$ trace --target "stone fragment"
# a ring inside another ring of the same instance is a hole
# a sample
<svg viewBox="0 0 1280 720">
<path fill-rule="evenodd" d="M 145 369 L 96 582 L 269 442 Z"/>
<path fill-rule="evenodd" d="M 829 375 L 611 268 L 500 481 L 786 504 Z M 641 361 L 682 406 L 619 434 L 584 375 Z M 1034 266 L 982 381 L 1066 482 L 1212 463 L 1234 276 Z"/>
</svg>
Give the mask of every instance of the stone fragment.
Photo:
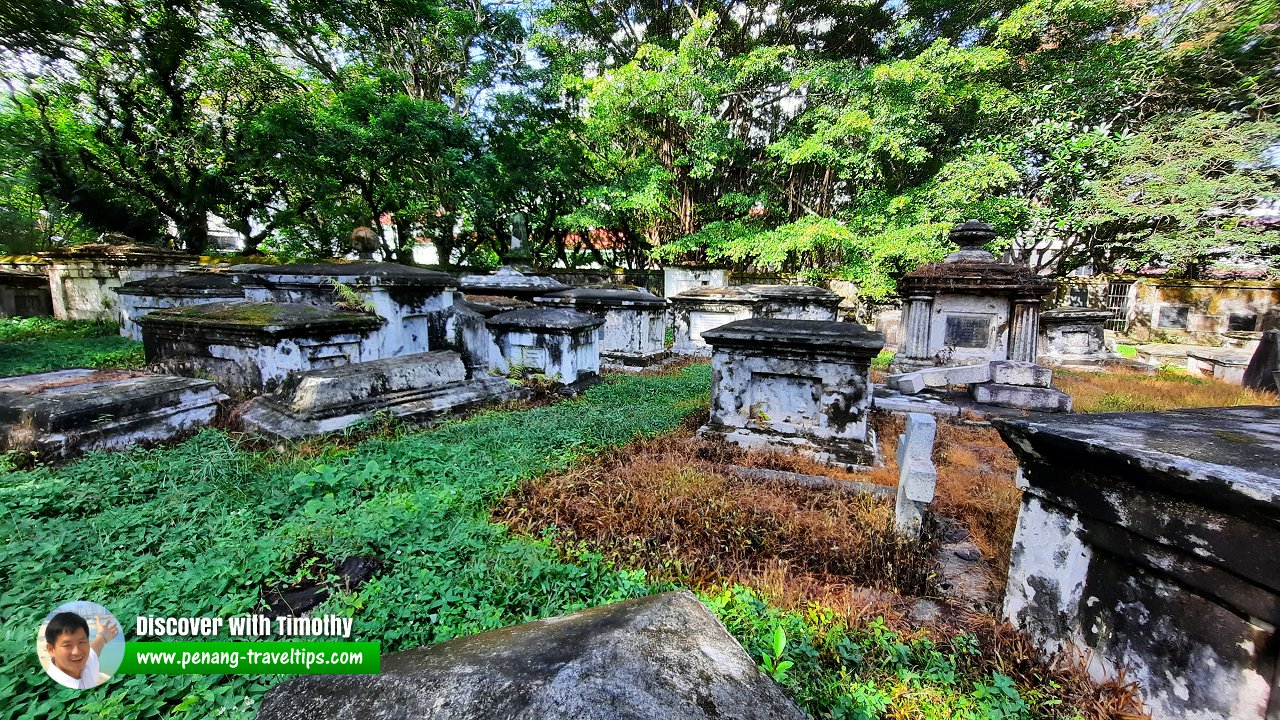
<svg viewBox="0 0 1280 720">
<path fill-rule="evenodd" d="M 98 449 L 123 448 L 139 442 L 167 440 L 212 422 L 221 403 L 228 398 L 211 381 L 132 371 L 74 369 L 0 379 L 0 451 L 33 451 L 63 455 Z"/>
<path fill-rule="evenodd" d="M 993 383 L 971 385 L 970 392 L 974 400 L 980 403 L 1040 412 L 1071 412 L 1072 398 L 1065 393 L 1051 388 L 1028 387 Z"/>
<path fill-rule="evenodd" d="M 385 656 L 378 675 L 305 676 L 277 685 L 262 701 L 257 720 L 396 718 L 400 720 L 472 720 L 480 719 L 543 720 L 554 718 L 582 720 L 710 720 L 718 717 L 739 720 L 803 720 L 806 716 L 777 684 L 758 670 L 754 661 L 692 593 L 680 591 L 626 601 Z"/>
<path fill-rule="evenodd" d="M 1089 655 L 1095 672 L 1110 673 L 1123 664 L 1127 679 L 1138 682 L 1146 710 L 1155 718 L 1259 720 L 1272 717 L 1278 700 L 1274 663 L 1280 624 L 1280 407 L 1229 407 L 1146 413 L 1082 414 L 1043 420 L 996 420 L 992 422 L 1019 460 L 1024 485 L 1002 616 L 1029 634 L 1044 652 L 1068 650 Z"/>
<path fill-rule="evenodd" d="M 927 388 L 940 388 L 956 385 L 964 385 L 991 381 L 992 366 L 988 363 L 950 367 L 933 367 L 912 372 L 887 376 L 886 384 L 891 388 L 908 395 L 920 392 Z"/>
<path fill-rule="evenodd" d="M 1044 388 L 1052 387 L 1052 369 L 1029 362 L 1005 361 L 992 361 L 991 366 L 991 382 L 1002 384 Z"/>
<path fill-rule="evenodd" d="M 899 437 L 897 460 L 899 471 L 899 481 L 896 495 L 895 514 L 896 525 L 899 531 L 913 536 L 919 534 L 925 506 L 933 500 L 937 476 L 936 470 L 932 462 L 932 454 L 937 422 L 931 414 L 912 413 L 907 416 L 906 431 Z"/>
</svg>

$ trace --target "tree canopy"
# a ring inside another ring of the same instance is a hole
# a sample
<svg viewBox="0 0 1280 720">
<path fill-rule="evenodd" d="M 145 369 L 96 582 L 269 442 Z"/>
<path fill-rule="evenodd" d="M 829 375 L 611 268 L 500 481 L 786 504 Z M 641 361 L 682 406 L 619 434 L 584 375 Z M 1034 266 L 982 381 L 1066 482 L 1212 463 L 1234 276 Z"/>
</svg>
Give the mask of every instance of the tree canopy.
<svg viewBox="0 0 1280 720">
<path fill-rule="evenodd" d="M 9 249 L 76 240 L 107 230 L 202 252 L 211 214 L 223 218 L 252 248 L 314 258 L 343 253 L 352 227 L 385 225 L 385 256 L 409 261 L 414 243 L 433 242 L 443 261 L 494 264 L 509 251 L 513 226 L 521 226 L 537 264 L 708 262 L 854 280 L 871 296 L 889 295 L 902 272 L 947 253 L 946 229 L 974 216 L 995 224 L 1004 245 L 1054 242 L 1049 271 L 1136 269 L 1154 263 L 1192 277 L 1217 263 L 1265 260 L 1276 255 L 1280 168 L 1280 13 L 1274 0 L 1157 3 L 1132 0 L 982 0 L 848 3 L 819 0 L 695 4 L 632 0 L 607 4 L 551 0 L 533 9 L 489 0 L 183 0 L 95 0 L 76 4 L 44 0 L 0 12 L 0 43 L 13 54 L 0 121 L 0 217 Z"/>
</svg>

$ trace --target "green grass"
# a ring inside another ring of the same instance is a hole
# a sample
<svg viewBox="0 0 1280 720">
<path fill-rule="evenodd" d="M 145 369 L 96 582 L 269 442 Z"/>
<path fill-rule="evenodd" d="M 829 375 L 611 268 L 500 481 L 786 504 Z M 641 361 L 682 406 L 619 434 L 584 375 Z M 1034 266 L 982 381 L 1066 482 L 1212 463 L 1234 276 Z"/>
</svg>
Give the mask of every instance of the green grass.
<svg viewBox="0 0 1280 720">
<path fill-rule="evenodd" d="M 1117 344 L 1116 349 L 1117 353 L 1126 358 L 1133 359 L 1137 358 L 1137 349 L 1135 345 Z"/>
<path fill-rule="evenodd" d="M 888 370 L 895 357 L 895 352 L 882 349 L 871 362 L 871 368 L 883 371 Z"/>
<path fill-rule="evenodd" d="M 85 321 L 60 321 L 49 318 L 0 318 L 0 377 L 19 375 L 78 367 L 99 368 L 126 368 L 141 367 L 145 362 L 142 344 L 119 335 L 116 324 Z"/>
<path fill-rule="evenodd" d="M 285 676 L 121 676 L 95 691 L 63 690 L 41 672 L 32 643 L 41 618 L 60 603 L 79 598 L 102 603 L 119 618 L 128 639 L 136 616 L 229 616 L 256 611 L 266 590 L 319 582 L 333 587 L 333 596 L 314 612 L 354 617 L 353 640 L 381 641 L 384 654 L 666 589 L 648 582 L 642 571 L 613 568 L 586 547 L 568 551 L 548 538 L 518 537 L 488 520 L 491 506 L 521 480 L 568 467 L 599 450 L 672 430 L 707 402 L 710 367 L 698 364 L 672 376 L 625 376 L 592 389 L 576 400 L 524 411 L 493 411 L 437 428 L 368 440 L 352 447 L 314 443 L 290 449 L 253 449 L 222 431 L 206 430 L 175 447 L 91 454 L 69 465 L 0 473 L 0 562 L 8 589 L 0 601 L 0 720 L 64 717 L 79 719 L 254 717 L 261 695 Z M 929 638 L 903 638 L 879 625 L 847 629 L 829 611 L 785 612 L 768 606 L 751 590 L 735 586 L 703 597 L 752 655 L 816 716 L 865 719 L 896 710 L 941 718 L 1029 717 L 1028 703 L 1007 678 L 971 662 L 977 642 L 965 635 L 936 647 Z M 354 592 L 338 588 L 333 566 L 348 556 L 376 556 L 387 563 L 375 578 Z"/>
</svg>

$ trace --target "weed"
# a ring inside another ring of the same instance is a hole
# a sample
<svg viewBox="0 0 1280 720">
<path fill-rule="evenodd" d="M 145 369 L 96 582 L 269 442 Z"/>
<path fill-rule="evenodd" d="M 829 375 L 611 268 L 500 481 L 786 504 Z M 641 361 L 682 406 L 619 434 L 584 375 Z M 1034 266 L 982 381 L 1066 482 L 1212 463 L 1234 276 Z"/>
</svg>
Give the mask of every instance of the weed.
<svg viewBox="0 0 1280 720">
<path fill-rule="evenodd" d="M 1275 394 L 1225 383 L 1212 378 L 1198 377 L 1176 369 L 1162 369 L 1153 375 L 1127 370 L 1102 373 L 1077 372 L 1058 369 L 1055 373 L 1055 386 L 1072 396 L 1074 410 L 1078 412 L 1145 412 L 1194 407 L 1218 407 L 1244 405 L 1276 405 L 1280 400 Z"/>
</svg>

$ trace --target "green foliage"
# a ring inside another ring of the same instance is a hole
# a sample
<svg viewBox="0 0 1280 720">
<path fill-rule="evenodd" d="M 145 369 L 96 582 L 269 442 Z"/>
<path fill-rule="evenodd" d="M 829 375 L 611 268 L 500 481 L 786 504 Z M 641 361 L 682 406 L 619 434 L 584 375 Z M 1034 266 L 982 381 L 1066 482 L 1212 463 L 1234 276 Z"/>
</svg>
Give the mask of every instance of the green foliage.
<svg viewBox="0 0 1280 720">
<path fill-rule="evenodd" d="M 145 364 L 142 344 L 118 335 L 118 326 L 113 323 L 85 321 L 60 321 L 45 317 L 0 319 L 0 377 L 80 367 L 95 368 L 135 368 Z"/>
<path fill-rule="evenodd" d="M 895 356 L 895 352 L 888 350 L 881 350 L 876 357 L 872 359 L 871 368 L 877 370 L 887 370 L 892 363 Z"/>
<path fill-rule="evenodd" d="M 879 618 L 864 627 L 850 627 L 838 620 L 832 611 L 815 606 L 803 612 L 783 611 L 768 605 L 756 592 L 741 585 L 702 595 L 702 599 L 753 656 L 762 657 L 762 668 L 785 686 L 813 717 L 869 720 L 887 715 L 907 717 L 1014 720 L 1033 717 L 1033 709 L 1011 678 L 985 669 L 980 661 L 981 649 L 972 635 L 961 634 L 942 645 L 924 636 L 905 637 L 888 629 Z M 1055 716 L 1054 698 L 1041 696 L 1044 705 L 1034 716 Z"/>
<path fill-rule="evenodd" d="M 252 612 L 267 589 L 320 582 L 335 591 L 320 611 L 355 617 L 354 638 L 381 641 L 385 653 L 652 592 L 641 573 L 614 569 L 589 552 L 562 559 L 547 541 L 516 538 L 487 520 L 491 502 L 522 479 L 567 466 L 585 454 L 672 429 L 697 408 L 710 380 L 707 366 L 698 366 L 672 377 L 627 377 L 588 390 L 581 399 L 521 412 L 491 412 L 432 430 L 368 440 L 351 449 L 325 448 L 318 457 L 245 449 L 225 433 L 208 430 L 173 448 L 92 454 L 63 467 L 0 473 L 0 531 L 7 540 L 0 553 L 9 589 L 0 600 L 0 718 L 134 718 L 170 716 L 253 718 L 256 700 L 282 676 L 163 677 L 135 676 L 112 679 L 110 693 L 74 693 L 49 682 L 31 653 L 32 629 L 49 609 L 71 597 L 93 598 L 111 608 L 127 629 L 136 615 L 213 616 Z M 377 577 L 355 591 L 339 589 L 333 566 L 352 555 L 379 557 L 387 563 Z"/>
</svg>

